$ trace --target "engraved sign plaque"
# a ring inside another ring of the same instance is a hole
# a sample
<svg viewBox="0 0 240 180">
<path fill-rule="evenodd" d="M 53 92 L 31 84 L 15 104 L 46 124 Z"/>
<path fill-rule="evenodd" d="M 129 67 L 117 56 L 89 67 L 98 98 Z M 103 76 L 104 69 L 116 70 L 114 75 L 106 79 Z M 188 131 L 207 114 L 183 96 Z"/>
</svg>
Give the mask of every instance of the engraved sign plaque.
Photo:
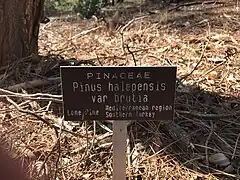
<svg viewBox="0 0 240 180">
<path fill-rule="evenodd" d="M 63 99 L 63 103 L 65 120 L 70 121 L 93 120 L 173 120 L 176 78 L 176 72 L 177 68 L 175 66 L 163 67 L 99 67 L 67 66 L 62 66 L 61 71 Z"/>
</svg>

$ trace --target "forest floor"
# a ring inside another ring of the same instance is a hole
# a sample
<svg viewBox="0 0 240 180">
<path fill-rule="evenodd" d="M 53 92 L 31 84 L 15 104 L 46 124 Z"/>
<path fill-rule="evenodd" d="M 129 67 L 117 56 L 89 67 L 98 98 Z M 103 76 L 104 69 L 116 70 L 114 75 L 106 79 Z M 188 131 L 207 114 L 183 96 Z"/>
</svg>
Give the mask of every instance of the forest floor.
<svg viewBox="0 0 240 180">
<path fill-rule="evenodd" d="M 73 62 L 79 65 L 112 66 L 162 66 L 177 65 L 177 83 L 174 121 L 141 122 L 137 121 L 131 122 L 128 128 L 129 139 L 127 155 L 127 179 L 235 179 L 239 179 L 240 157 L 240 41 L 240 1 L 203 1 L 203 3 L 186 3 L 181 6 L 172 3 L 167 9 L 150 5 L 118 5 L 117 9 L 121 11 L 121 15 L 117 20 L 116 29 L 109 29 L 103 21 L 93 19 L 85 20 L 73 15 L 57 17 L 50 17 L 51 21 L 40 26 L 39 49 L 40 56 L 33 56 L 22 59 L 12 64 L 9 69 L 15 69 L 15 74 L 8 70 L 2 78 L 2 87 L 8 91 L 0 90 L 1 94 L 7 93 L 9 97 L 0 103 L 1 117 L 0 122 L 2 137 L 6 137 L 9 147 L 19 152 L 14 156 L 21 157 L 29 165 L 31 176 L 41 179 L 111 179 L 112 173 L 112 133 L 111 124 L 100 122 L 77 123 L 63 122 L 59 65 Z M 107 21 L 110 22 L 117 8 L 107 10 Z"/>
</svg>

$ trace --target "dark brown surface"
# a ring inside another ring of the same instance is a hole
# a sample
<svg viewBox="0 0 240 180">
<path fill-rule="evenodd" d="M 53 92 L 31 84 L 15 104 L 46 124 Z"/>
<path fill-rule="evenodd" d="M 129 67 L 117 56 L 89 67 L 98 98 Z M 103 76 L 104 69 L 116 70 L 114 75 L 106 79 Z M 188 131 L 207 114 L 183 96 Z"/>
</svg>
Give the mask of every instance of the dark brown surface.
<svg viewBox="0 0 240 180">
<path fill-rule="evenodd" d="M 63 91 L 64 109 L 65 120 L 76 120 L 74 121 L 83 120 L 172 120 L 173 118 L 174 100 L 176 76 L 176 67 L 97 67 L 68 67 L 61 67 L 61 71 Z M 95 112 L 100 111 L 97 115 L 91 115 L 89 114 L 94 111 Z M 160 107 L 165 108 L 163 111 L 155 110 Z M 118 106 L 121 110 L 115 110 Z M 95 103 L 93 102 L 95 97 Z M 75 115 L 71 115 L 72 112 Z"/>
<path fill-rule="evenodd" d="M 1 142 L 0 145 L 0 179 L 3 180 L 30 180 L 30 179 L 26 174 L 25 170 L 22 167 L 20 161 L 12 159 L 4 149 L 1 145 Z"/>
<path fill-rule="evenodd" d="M 41 11 L 43 7 L 44 0 L 28 1 L 30 0 L 14 0 L 10 1 L 0 0 L 0 50 L 1 48 L 0 55 L 0 66 L 6 65 L 12 60 L 24 57 L 29 56 L 33 53 L 35 54 L 38 53 L 38 41 L 39 23 L 41 15 Z"/>
</svg>

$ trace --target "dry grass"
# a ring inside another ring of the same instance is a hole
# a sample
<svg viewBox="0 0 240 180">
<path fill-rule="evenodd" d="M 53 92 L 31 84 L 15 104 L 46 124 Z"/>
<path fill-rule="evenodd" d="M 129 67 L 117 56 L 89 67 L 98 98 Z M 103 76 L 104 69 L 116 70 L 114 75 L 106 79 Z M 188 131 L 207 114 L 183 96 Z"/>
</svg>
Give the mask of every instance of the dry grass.
<svg viewBox="0 0 240 180">
<path fill-rule="evenodd" d="M 144 66 L 177 65 L 178 87 L 176 97 L 176 110 L 174 122 L 133 122 L 129 127 L 129 142 L 127 176 L 142 179 L 236 179 L 238 174 L 240 151 L 239 139 L 240 127 L 239 121 L 240 113 L 240 75 L 239 36 L 240 18 L 236 1 L 228 1 L 223 4 L 195 5 L 168 12 L 160 10 L 155 14 L 142 17 L 144 13 L 124 13 L 122 20 L 123 26 L 134 18 L 137 18 L 122 31 L 109 32 L 103 25 L 96 23 L 92 20 L 72 20 L 68 22 L 65 18 L 55 19 L 41 27 L 39 44 L 41 57 L 29 57 L 18 61 L 10 65 L 1 79 L 2 84 L 1 88 L 8 88 L 15 84 L 43 77 L 59 76 L 58 63 L 71 58 L 97 65 L 130 66 Z M 112 134 L 110 125 L 98 122 L 95 130 L 93 123 L 64 123 L 64 128 L 62 125 L 61 97 L 55 95 L 51 100 L 42 95 L 31 97 L 27 93 L 40 93 L 61 94 L 59 82 L 55 82 L 53 85 L 31 88 L 26 91 L 18 91 L 22 94 L 5 95 L 1 95 L 0 112 L 1 135 L 8 141 L 8 148 L 17 152 L 17 156 L 21 156 L 25 163 L 29 164 L 31 176 L 37 179 L 111 179 L 112 173 Z M 233 170 L 228 173 L 224 167 L 220 167 L 209 162 L 209 156 L 221 151 L 231 162 Z M 16 70 L 11 72 L 11 68 Z M 108 125 L 109 129 L 103 125 Z"/>
</svg>

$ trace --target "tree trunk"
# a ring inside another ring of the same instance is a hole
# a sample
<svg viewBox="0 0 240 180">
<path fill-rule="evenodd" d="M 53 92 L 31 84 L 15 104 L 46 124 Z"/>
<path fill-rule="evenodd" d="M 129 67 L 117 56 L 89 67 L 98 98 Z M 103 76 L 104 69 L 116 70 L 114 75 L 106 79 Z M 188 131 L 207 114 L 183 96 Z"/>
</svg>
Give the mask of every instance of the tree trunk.
<svg viewBox="0 0 240 180">
<path fill-rule="evenodd" d="M 0 0 L 0 67 L 8 64 L 12 60 L 22 58 L 38 52 L 38 39 L 39 27 L 41 16 L 43 12 L 44 0 Z"/>
</svg>

